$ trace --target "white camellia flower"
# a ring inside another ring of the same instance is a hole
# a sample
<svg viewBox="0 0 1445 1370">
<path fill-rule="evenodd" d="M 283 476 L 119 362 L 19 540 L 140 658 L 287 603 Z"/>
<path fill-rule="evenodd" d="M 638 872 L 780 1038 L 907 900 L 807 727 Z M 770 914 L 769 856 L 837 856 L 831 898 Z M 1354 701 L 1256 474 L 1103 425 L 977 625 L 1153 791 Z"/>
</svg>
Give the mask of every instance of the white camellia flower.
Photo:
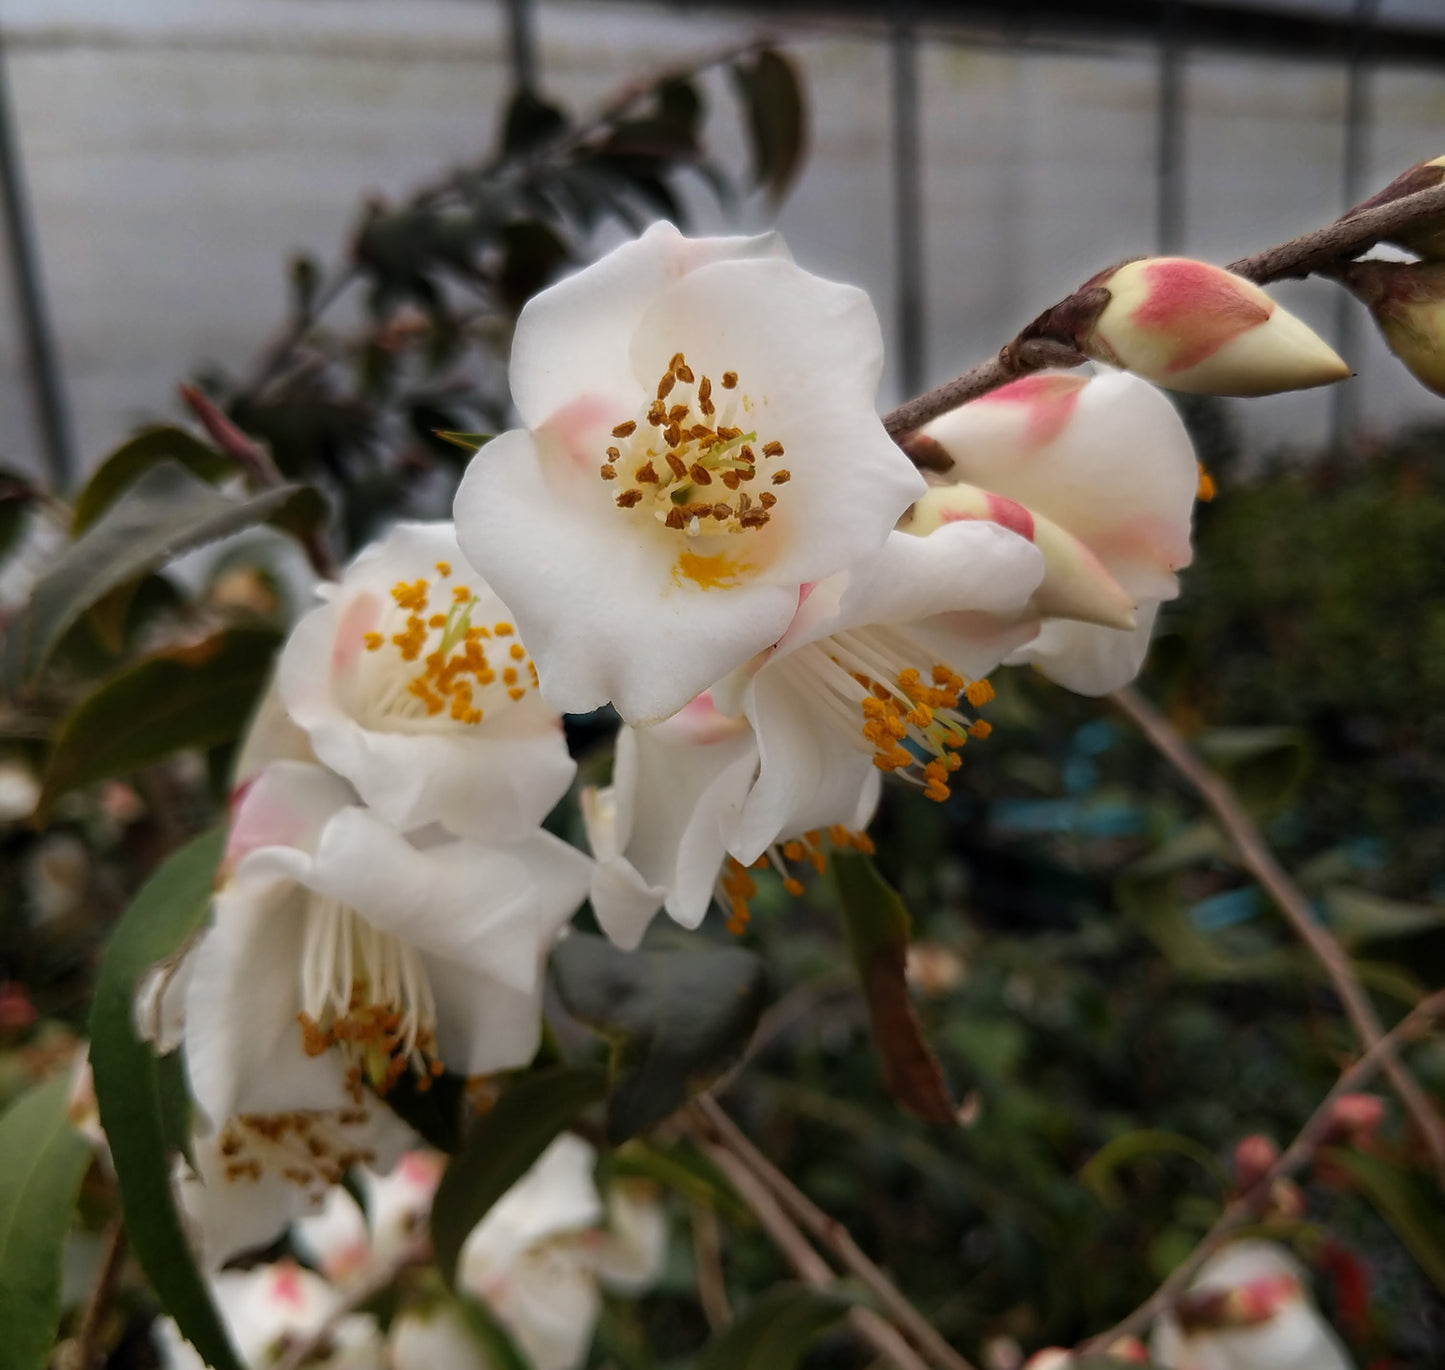
<svg viewBox="0 0 1445 1370">
<path fill-rule="evenodd" d="M 1151 1361 L 1170 1370 L 1353 1370 L 1352 1360 L 1309 1296 L 1306 1272 L 1287 1250 L 1275 1243 L 1244 1239 L 1230 1244 L 1204 1264 L 1176 1310 L 1156 1320 L 1149 1346 Z"/>
<path fill-rule="evenodd" d="M 952 460 L 944 479 L 961 484 L 933 487 L 903 524 L 924 534 L 950 519 L 990 518 L 1034 538 L 1049 568 L 1033 609 L 1044 626 L 1011 660 L 1035 664 L 1055 681 L 1084 694 L 1104 694 L 1132 679 L 1142 664 L 1159 604 L 1178 595 L 1176 572 L 1191 562 L 1190 523 L 1200 473 L 1187 432 L 1170 402 L 1147 382 L 1111 370 L 1092 377 L 1057 371 L 1028 376 L 936 419 L 911 439 Z"/>
<path fill-rule="evenodd" d="M 468 1077 L 525 1064 L 539 1040 L 542 967 L 557 935 L 586 893 L 592 862 L 544 831 L 504 848 L 490 848 L 431 829 L 406 837 L 357 804 L 346 782 L 319 767 L 279 761 L 248 786 L 235 815 L 211 925 L 191 955 L 185 986 L 184 1043 L 193 1096 L 212 1129 L 222 1163 L 200 1177 L 210 1191 L 208 1206 L 217 1213 L 260 1193 L 279 1173 L 313 1201 L 317 1182 L 334 1182 L 336 1153 L 385 1169 L 405 1144 L 381 1149 L 368 1132 L 350 1141 L 327 1135 L 336 1128 L 383 1126 L 391 1114 L 371 1096 L 385 1096 L 405 1074 L 422 1090 L 445 1066 Z M 279 1228 L 295 1213 L 256 1200 L 255 1224 Z M 321 1148 L 309 1166 L 303 1121 Z"/>
<path fill-rule="evenodd" d="M 437 822 L 455 835 L 488 842 L 515 841 L 528 835 L 565 793 L 575 773 L 558 716 L 540 700 L 533 664 L 502 601 L 463 561 L 451 524 L 401 523 L 357 557 L 338 583 L 319 588 L 326 601 L 298 622 L 280 656 L 274 700 L 263 706 L 255 728 L 257 742 L 243 750 L 242 778 L 266 761 L 298 757 L 298 727 L 317 759 L 350 782 L 367 805 L 404 832 Z"/>
<path fill-rule="evenodd" d="M 265 1370 L 279 1361 L 291 1340 L 316 1335 L 341 1309 L 341 1297 L 326 1281 L 288 1260 L 243 1271 L 226 1271 L 214 1276 L 210 1283 L 212 1296 L 240 1361 L 251 1370 Z M 341 1318 L 328 1338 L 325 1352 L 305 1363 L 334 1370 L 384 1370 L 386 1359 L 382 1336 L 369 1315 L 351 1314 Z M 205 1362 L 181 1334 L 172 1320 L 164 1317 L 154 1324 L 155 1343 L 165 1370 L 204 1370 Z"/>
<path fill-rule="evenodd" d="M 876 548 L 923 487 L 922 479 L 886 434 L 872 406 L 883 360 L 879 323 L 864 292 L 814 277 L 793 264 L 777 236 L 688 240 L 669 224 L 655 224 L 644 235 L 528 301 L 516 328 L 510 371 L 513 400 L 524 424 L 486 445 L 469 464 L 456 500 L 457 533 L 464 552 L 510 605 L 537 664 L 545 697 L 558 710 L 581 713 L 611 701 L 630 724 L 656 723 L 783 634 L 804 588 Z"/>
<path fill-rule="evenodd" d="M 723 708 L 739 703 L 756 732 L 760 768 L 733 835 L 730 854 L 746 866 L 771 848 L 784 822 L 819 828 L 847 797 L 858 794 L 870 768 L 915 779 L 932 799 L 947 799 L 949 778 L 970 735 L 986 736 L 988 725 L 970 714 L 993 697 L 985 676 L 1038 628 L 1026 610 L 1044 575 L 1044 559 L 1033 543 L 996 523 L 978 520 L 944 524 L 925 537 L 893 532 L 879 551 L 812 588 L 778 644 L 712 691 Z"/>
<path fill-rule="evenodd" d="M 729 913 L 731 930 L 742 931 L 754 883 L 744 867 L 729 855 L 759 764 L 757 739 L 745 717 L 723 715 L 705 692 L 663 723 L 636 729 L 624 725 L 618 732 L 612 785 L 583 792 L 582 806 L 589 842 L 597 859 L 589 897 L 599 923 L 614 943 L 629 951 L 638 945 L 654 913 L 662 906 L 682 927 L 697 928 L 715 897 Z M 822 829 L 837 843 L 858 846 L 879 798 L 879 772 L 865 763 L 855 765 L 823 794 L 797 792 L 795 808 L 780 816 L 769 845 L 779 840 L 797 848 L 791 860 L 822 849 Z M 790 891 L 802 891 L 783 866 Z"/>
</svg>

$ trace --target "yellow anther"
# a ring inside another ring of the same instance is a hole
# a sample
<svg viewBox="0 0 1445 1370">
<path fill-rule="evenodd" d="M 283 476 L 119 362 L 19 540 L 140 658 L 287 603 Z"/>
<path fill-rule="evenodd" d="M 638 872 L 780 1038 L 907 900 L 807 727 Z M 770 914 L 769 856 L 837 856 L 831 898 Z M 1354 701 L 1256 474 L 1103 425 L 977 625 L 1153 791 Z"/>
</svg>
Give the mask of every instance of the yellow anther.
<svg viewBox="0 0 1445 1370">
<path fill-rule="evenodd" d="M 493 625 L 493 631 L 497 637 L 502 637 L 511 636 L 515 630 L 513 625 L 509 622 L 498 622 Z"/>
<path fill-rule="evenodd" d="M 992 733 L 992 725 L 984 720 L 976 720 L 967 728 L 968 734 L 980 741 L 986 738 Z"/>
<path fill-rule="evenodd" d="M 502 674 L 502 679 L 504 684 L 510 686 L 515 685 L 518 678 L 517 671 L 511 667 L 506 667 Z"/>
<path fill-rule="evenodd" d="M 514 642 L 509 649 L 509 653 L 512 659 L 519 661 L 523 659 L 526 655 L 526 651 L 522 644 Z"/>
<path fill-rule="evenodd" d="M 725 371 L 721 379 L 721 384 L 724 389 L 732 390 L 738 385 L 738 377 L 736 372 L 732 371 Z"/>
<path fill-rule="evenodd" d="M 443 561 L 439 561 L 434 565 L 440 577 L 445 578 L 450 576 L 452 569 L 450 563 Z"/>
<path fill-rule="evenodd" d="M 372 631 L 365 633 L 364 640 L 367 650 L 372 651 L 378 650 L 383 646 L 384 639 L 381 633 Z"/>
<path fill-rule="evenodd" d="M 805 851 L 802 843 L 794 839 L 783 844 L 782 850 L 785 857 L 789 860 L 797 861 L 803 858 Z"/>
<path fill-rule="evenodd" d="M 1196 496 L 1200 502 L 1211 502 L 1215 497 L 1218 490 L 1212 477 L 1201 463 L 1197 463 L 1198 467 L 1198 480 Z"/>
<path fill-rule="evenodd" d="M 804 887 L 801 881 L 793 877 L 789 876 L 783 880 L 783 887 L 788 894 L 796 897 L 801 896 L 804 892 Z"/>
<path fill-rule="evenodd" d="M 969 704 L 976 708 L 982 707 L 995 698 L 995 691 L 988 680 L 984 679 L 969 683 L 964 691 Z"/>
<path fill-rule="evenodd" d="M 765 443 L 762 449 L 764 457 L 775 457 L 784 455 L 784 448 L 782 443 L 775 440 Z"/>
<path fill-rule="evenodd" d="M 510 699 L 515 702 L 521 700 L 525 695 L 526 691 L 524 687 L 514 686 L 508 689 L 508 694 Z"/>
<path fill-rule="evenodd" d="M 431 616 L 428 622 L 428 626 L 434 628 L 444 627 L 447 622 L 447 615 L 439 613 Z"/>
<path fill-rule="evenodd" d="M 600 468 L 600 474 L 602 479 L 610 481 L 616 479 L 617 474 L 615 468 L 609 463 L 604 463 Z"/>
<path fill-rule="evenodd" d="M 625 438 L 632 435 L 636 431 L 637 425 L 635 421 L 629 420 L 615 426 L 612 430 L 612 436 L 619 438 Z"/>
</svg>

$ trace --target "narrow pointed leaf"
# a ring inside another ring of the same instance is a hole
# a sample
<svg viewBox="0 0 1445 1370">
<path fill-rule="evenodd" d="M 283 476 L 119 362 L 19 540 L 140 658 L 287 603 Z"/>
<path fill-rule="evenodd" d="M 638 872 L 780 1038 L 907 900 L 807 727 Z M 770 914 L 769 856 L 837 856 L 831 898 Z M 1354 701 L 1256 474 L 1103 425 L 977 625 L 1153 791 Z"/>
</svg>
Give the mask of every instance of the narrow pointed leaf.
<svg viewBox="0 0 1445 1370">
<path fill-rule="evenodd" d="M 106 512 L 123 492 L 148 470 L 163 461 L 177 462 L 202 480 L 212 483 L 238 471 L 235 460 L 183 429 L 169 424 L 144 429 L 123 443 L 100 463 L 74 501 L 71 522 L 71 538 L 78 538 Z"/>
</svg>

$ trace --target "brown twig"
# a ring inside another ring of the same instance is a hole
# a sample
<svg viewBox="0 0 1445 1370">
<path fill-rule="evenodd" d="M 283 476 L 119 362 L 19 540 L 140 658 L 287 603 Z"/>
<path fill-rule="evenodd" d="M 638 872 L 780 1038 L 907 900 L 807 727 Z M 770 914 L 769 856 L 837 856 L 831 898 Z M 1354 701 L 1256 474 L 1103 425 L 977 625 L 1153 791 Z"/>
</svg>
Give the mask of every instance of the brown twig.
<svg viewBox="0 0 1445 1370">
<path fill-rule="evenodd" d="M 100 1359 L 98 1341 L 103 1322 L 109 1310 L 125 1259 L 127 1243 L 123 1222 L 117 1217 L 109 1228 L 99 1273 L 72 1343 L 72 1351 L 64 1363 L 72 1370 L 91 1370 Z"/>
<path fill-rule="evenodd" d="M 1373 208 L 1357 210 L 1328 225 L 1229 264 L 1228 269 L 1259 284 L 1305 276 L 1329 270 L 1418 224 L 1445 216 L 1445 186 L 1435 186 Z M 1072 367 L 1087 359 L 1069 343 L 1032 334 L 1032 324 L 994 357 L 936 388 L 905 402 L 883 416 L 883 424 L 891 436 L 899 438 L 946 412 L 1032 372 L 1049 367 Z M 1081 291 L 1060 301 L 1039 318 L 1065 313 Z"/>
<path fill-rule="evenodd" d="M 313 1332 L 287 1345 L 274 1364 L 273 1370 L 299 1370 L 307 1361 L 333 1343 L 342 1324 L 363 1305 L 393 1284 L 402 1271 L 412 1266 L 430 1262 L 432 1255 L 430 1240 L 424 1238 L 408 1245 L 395 1257 L 381 1265 L 346 1291 L 341 1301 L 324 1323 Z"/>
<path fill-rule="evenodd" d="M 1112 694 L 1113 703 L 1139 728 L 1154 747 L 1198 793 L 1234 843 L 1243 864 L 1270 896 L 1302 942 L 1321 964 L 1362 1044 L 1373 1051 L 1384 1036 L 1382 1024 L 1339 942 L 1314 915 L 1306 899 L 1270 851 L 1260 831 L 1242 807 L 1228 783 L 1197 758 L 1163 715 L 1132 688 L 1126 687 Z M 1428 1146 L 1438 1178 L 1445 1186 L 1445 1125 L 1426 1094 L 1403 1064 L 1387 1054 L 1382 1068 Z"/>
<path fill-rule="evenodd" d="M 1379 1038 L 1337 1081 L 1289 1146 L 1248 1191 L 1230 1202 L 1213 1226 L 1184 1261 L 1176 1267 L 1154 1293 L 1118 1324 L 1083 1344 L 1078 1353 L 1085 1355 L 1100 1351 L 1122 1337 L 1139 1333 L 1158 1315 L 1172 1308 L 1200 1268 L 1229 1238 L 1263 1212 L 1275 1182 L 1299 1171 L 1313 1156 L 1334 1126 L 1334 1106 L 1339 1097 L 1357 1090 L 1394 1059 L 1397 1047 L 1445 1011 L 1445 989 L 1424 1000 L 1387 1034 Z"/>
<path fill-rule="evenodd" d="M 303 308 L 298 310 L 294 318 L 263 351 L 251 374 L 243 383 L 237 393 L 237 399 L 252 399 L 262 391 L 273 378 L 283 370 L 297 346 L 316 326 L 325 312 L 359 276 L 359 269 L 353 261 L 337 268 Z"/>
<path fill-rule="evenodd" d="M 699 1136 L 694 1139 L 756 1217 L 801 1280 L 815 1288 L 826 1291 L 836 1283 L 833 1271 L 788 1217 L 764 1183 L 736 1153 L 721 1143 Z M 879 1354 L 901 1370 L 930 1370 L 896 1327 L 871 1309 L 854 1307 L 847 1318 L 859 1335 Z M 293 1370 L 289 1366 L 277 1370 Z"/>
<path fill-rule="evenodd" d="M 727 1327 L 732 1321 L 732 1311 L 728 1301 L 721 1260 L 722 1250 L 720 1227 L 715 1209 L 707 1203 L 696 1201 L 691 1205 L 691 1228 L 697 1273 L 699 1301 L 710 1329 L 715 1333 Z"/>
<path fill-rule="evenodd" d="M 693 1100 L 693 1107 L 721 1145 L 750 1169 L 760 1181 L 808 1232 L 873 1293 L 888 1314 L 930 1360 L 945 1370 L 975 1370 L 971 1363 L 948 1343 L 887 1276 L 855 1243 L 845 1226 L 819 1209 L 758 1151 L 716 1101 L 704 1093 Z"/>
<path fill-rule="evenodd" d="M 181 384 L 178 389 L 182 399 L 220 449 L 237 462 L 258 487 L 275 488 L 286 482 L 267 450 L 242 430 L 201 390 L 188 384 Z M 318 529 L 312 528 L 299 535 L 298 539 L 314 572 L 323 580 L 335 580 L 338 574 L 337 565 Z"/>
</svg>

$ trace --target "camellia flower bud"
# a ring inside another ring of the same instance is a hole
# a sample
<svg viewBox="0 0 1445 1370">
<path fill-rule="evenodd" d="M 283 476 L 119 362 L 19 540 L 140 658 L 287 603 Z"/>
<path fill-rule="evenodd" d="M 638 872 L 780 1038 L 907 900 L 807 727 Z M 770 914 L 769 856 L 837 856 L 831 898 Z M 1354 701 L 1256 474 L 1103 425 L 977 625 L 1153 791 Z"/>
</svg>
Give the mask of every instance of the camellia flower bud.
<svg viewBox="0 0 1445 1370">
<path fill-rule="evenodd" d="M 1077 346 L 1090 357 L 1130 371 L 1174 390 L 1232 396 L 1255 396 L 1328 384 L 1350 376 L 1349 367 L 1323 340 L 1251 282 L 1214 265 L 1185 258 L 1165 257 L 1134 260 L 1092 279 L 1085 287 L 1103 287 L 1109 300 L 1075 335 Z"/>
<path fill-rule="evenodd" d="M 1396 178 L 1387 186 L 1349 211 L 1343 218 L 1348 219 L 1407 197 L 1445 184 L 1445 155 L 1418 163 Z M 1393 234 L 1389 240 L 1431 259 L 1445 258 L 1445 222 L 1439 220 L 1420 224 Z"/>
<path fill-rule="evenodd" d="M 1342 278 L 1351 291 L 1369 307 L 1388 347 L 1421 383 L 1436 394 L 1445 395 L 1445 262 L 1404 263 L 1369 261 L 1351 264 Z"/>
<path fill-rule="evenodd" d="M 1340 1096 L 1332 1106 L 1326 1144 L 1342 1144 L 1354 1147 L 1369 1146 L 1375 1139 L 1386 1108 L 1381 1096 L 1365 1093 L 1352 1093 Z"/>
<path fill-rule="evenodd" d="M 1242 1194 L 1248 1192 L 1258 1184 L 1279 1156 L 1278 1147 L 1272 1139 L 1262 1134 L 1252 1134 L 1242 1139 L 1236 1144 L 1233 1160 L 1234 1181 L 1236 1190 Z"/>
</svg>

